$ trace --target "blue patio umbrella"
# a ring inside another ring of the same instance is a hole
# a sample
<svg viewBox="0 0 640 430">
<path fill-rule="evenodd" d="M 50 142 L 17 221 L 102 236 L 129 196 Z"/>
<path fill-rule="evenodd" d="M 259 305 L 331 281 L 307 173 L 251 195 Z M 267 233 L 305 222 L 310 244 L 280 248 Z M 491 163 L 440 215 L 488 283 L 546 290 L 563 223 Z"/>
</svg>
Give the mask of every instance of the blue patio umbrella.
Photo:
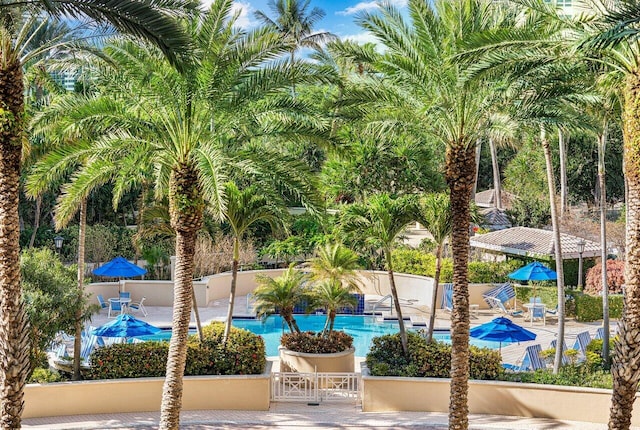
<svg viewBox="0 0 640 430">
<path fill-rule="evenodd" d="M 470 336 L 478 339 L 490 341 L 500 342 L 500 347 L 503 342 L 507 343 L 534 340 L 536 339 L 536 334 L 514 323 L 510 319 L 503 317 L 498 317 L 487 323 L 475 327 L 470 330 Z"/>
<path fill-rule="evenodd" d="M 126 337 L 124 338 L 143 336 L 158 333 L 161 329 L 136 318 L 128 314 L 121 314 L 114 320 L 95 329 L 91 333 L 97 336 L 108 337 Z"/>
<path fill-rule="evenodd" d="M 110 277 L 127 278 L 139 276 L 146 274 L 148 271 L 136 265 L 131 263 L 122 257 L 118 256 L 109 262 L 100 267 L 93 270 L 92 273 L 96 275 Z"/>
<path fill-rule="evenodd" d="M 508 277 L 515 280 L 526 281 L 550 281 L 557 280 L 557 272 L 538 262 L 533 262 L 524 266 L 509 274 Z"/>
</svg>

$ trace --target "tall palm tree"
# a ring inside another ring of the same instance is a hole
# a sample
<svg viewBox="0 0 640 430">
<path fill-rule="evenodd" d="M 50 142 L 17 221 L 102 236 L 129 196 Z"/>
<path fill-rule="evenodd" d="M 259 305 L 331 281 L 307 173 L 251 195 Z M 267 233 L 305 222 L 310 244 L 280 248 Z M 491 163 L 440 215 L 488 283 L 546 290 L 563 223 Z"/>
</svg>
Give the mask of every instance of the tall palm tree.
<svg viewBox="0 0 640 430">
<path fill-rule="evenodd" d="M 322 332 L 322 336 L 330 336 L 333 331 L 335 319 L 339 310 L 346 307 L 351 308 L 355 308 L 358 302 L 357 298 L 351 294 L 351 291 L 343 286 L 340 282 L 327 279 L 319 282 L 315 284 L 311 293 L 311 300 L 314 308 L 325 308 L 327 317 Z"/>
<path fill-rule="evenodd" d="M 436 245 L 435 253 L 436 257 L 436 263 L 434 279 L 434 287 L 431 306 L 431 311 L 427 336 L 427 341 L 430 342 L 432 338 L 435 322 L 435 318 L 437 302 L 437 298 L 442 260 L 442 254 L 444 243 L 450 236 L 453 228 L 452 221 L 452 214 L 450 208 L 450 200 L 448 195 L 440 193 L 441 194 L 430 194 L 426 195 L 420 200 L 417 213 L 417 219 L 429 233 L 433 238 Z"/>
<path fill-rule="evenodd" d="M 119 68 L 117 73 L 104 73 L 97 85 L 110 90 L 93 105 L 92 120 L 106 123 L 97 145 L 91 148 L 92 163 L 78 173 L 60 201 L 59 209 L 63 218 L 73 213 L 78 196 L 102 181 L 114 180 L 114 204 L 128 191 L 139 187 L 147 180 L 146 173 L 152 174 L 157 199 L 168 195 L 170 223 L 176 234 L 176 263 L 172 333 L 169 350 L 161 411 L 161 429 L 178 428 L 189 321 L 192 307 L 194 257 L 196 236 L 203 223 L 204 210 L 208 210 L 221 221 L 226 205 L 224 184 L 235 175 L 249 181 L 257 179 L 314 209 L 321 206 L 312 181 L 304 164 L 260 143 L 268 138 L 307 138 L 314 142 L 322 142 L 329 129 L 328 121 L 307 115 L 303 101 L 293 101 L 285 94 L 292 75 L 315 82 L 306 65 L 273 61 L 288 49 L 274 33 L 264 29 L 246 33 L 235 26 L 231 0 L 216 0 L 207 13 L 184 24 L 192 38 L 191 64 L 180 74 L 155 50 L 125 42 L 106 47 L 105 52 Z"/>
<path fill-rule="evenodd" d="M 415 200 L 409 196 L 393 198 L 386 194 L 379 194 L 370 197 L 365 203 L 349 205 L 341 214 L 341 229 L 348 234 L 357 235 L 364 245 L 380 251 L 383 257 L 388 275 L 391 291 L 398 321 L 403 353 L 408 354 L 407 336 L 395 281 L 392 260 L 392 250 L 400 236 L 411 222 L 415 222 Z"/>
<path fill-rule="evenodd" d="M 260 192 L 256 186 L 250 186 L 240 191 L 234 183 L 230 182 L 226 184 L 226 207 L 224 211 L 224 218 L 230 225 L 233 235 L 233 251 L 232 274 L 228 312 L 223 339 L 225 343 L 231 329 L 236 289 L 237 277 L 240 255 L 240 242 L 247 230 L 255 223 L 261 221 L 267 222 L 273 230 L 284 228 L 284 222 L 286 215 L 283 202 L 279 202 L 277 197 L 270 197 Z"/>
<path fill-rule="evenodd" d="M 308 276 L 301 271 L 297 270 L 291 265 L 280 277 L 273 278 L 263 275 L 255 276 L 259 286 L 253 292 L 256 314 L 263 317 L 276 313 L 279 313 L 287 324 L 291 332 L 301 332 L 294 317 L 294 308 L 308 297 L 308 291 L 305 286 Z"/>
<path fill-rule="evenodd" d="M 451 208 L 453 220 L 452 245 L 454 264 L 454 288 L 452 322 L 452 341 L 451 386 L 449 426 L 457 429 L 468 428 L 469 324 L 468 259 L 469 251 L 470 198 L 475 180 L 475 157 L 476 141 L 480 137 L 494 101 L 495 80 L 484 78 L 470 80 L 468 72 L 471 64 L 463 64 L 460 56 L 465 50 L 465 45 L 485 34 L 500 33 L 501 29 L 512 26 L 516 20 L 512 14 L 502 13 L 502 3 L 478 0 L 445 1 L 408 0 L 408 15 L 385 3 L 376 13 L 362 13 L 356 21 L 386 47 L 383 54 L 360 58 L 362 62 L 370 64 L 379 72 L 365 78 L 359 77 L 345 98 L 367 114 L 378 137 L 407 133 L 417 134 L 427 132 L 446 148 L 445 177 L 450 190 Z"/>
<path fill-rule="evenodd" d="M 24 139 L 24 121 L 23 50 L 26 33 L 20 31 L 20 24 L 23 20 L 44 14 L 77 18 L 88 17 L 99 24 L 108 24 L 123 32 L 151 41 L 161 48 L 170 58 L 176 59 L 176 54 L 187 44 L 184 34 L 172 17 L 180 8 L 188 5 L 186 1 L 142 0 L 127 0 L 118 2 L 81 0 L 77 2 L 55 1 L 34 1 L 24 7 L 11 3 L 0 4 L 0 103 L 3 113 L 0 117 L 0 211 L 0 217 L 3 221 L 0 231 L 0 352 L 4 358 L 0 367 L 0 380 L 2 384 L 0 399 L 4 411 L 0 419 L 0 426 L 7 428 L 19 428 L 23 406 L 23 391 L 28 360 L 27 349 L 25 344 L 27 328 L 24 310 L 20 300 L 21 295 L 19 265 L 19 232 L 18 199 L 21 155 Z"/>
</svg>

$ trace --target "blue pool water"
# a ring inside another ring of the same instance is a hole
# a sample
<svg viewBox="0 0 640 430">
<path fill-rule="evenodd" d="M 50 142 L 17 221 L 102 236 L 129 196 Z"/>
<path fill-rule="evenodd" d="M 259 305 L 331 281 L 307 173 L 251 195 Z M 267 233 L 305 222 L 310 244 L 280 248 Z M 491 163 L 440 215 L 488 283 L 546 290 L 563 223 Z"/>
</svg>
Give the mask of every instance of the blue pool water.
<svg viewBox="0 0 640 430">
<path fill-rule="evenodd" d="M 398 332 L 398 322 L 377 322 L 374 317 L 362 316 L 338 315 L 335 321 L 334 330 L 343 330 L 354 338 L 355 355 L 364 357 L 368 353 L 374 337 Z M 267 356 L 277 356 L 281 335 L 285 332 L 289 332 L 288 328 L 281 317 L 273 314 L 264 321 L 249 319 L 233 319 L 233 326 L 248 330 L 263 337 L 265 342 Z M 326 319 L 325 315 L 296 315 L 296 321 L 302 331 L 322 331 Z M 498 349 L 500 343 L 471 339 L 471 344 L 477 346 Z M 450 343 L 450 333 L 435 333 L 434 336 L 437 340 Z"/>
<path fill-rule="evenodd" d="M 374 337 L 398 332 L 398 322 L 379 322 L 372 316 L 337 315 L 333 329 L 344 331 L 352 336 L 355 349 L 355 355 L 363 357 L 368 353 Z M 265 320 L 245 319 L 233 319 L 233 326 L 248 330 L 263 337 L 265 344 L 267 356 L 278 356 L 278 350 L 281 335 L 289 331 L 282 318 L 278 315 L 272 315 Z M 321 331 L 324 326 L 326 318 L 324 315 L 295 315 L 296 321 L 301 331 Z M 139 339 L 150 341 L 168 341 L 171 335 L 170 330 L 164 330 L 156 334 L 139 337 Z M 470 343 L 475 346 L 496 349 L 500 347 L 500 343 L 479 340 L 471 338 Z M 449 332 L 441 332 L 435 331 L 434 338 L 439 341 L 449 343 L 451 340 Z M 190 330 L 190 334 L 196 334 L 195 330 Z"/>
</svg>

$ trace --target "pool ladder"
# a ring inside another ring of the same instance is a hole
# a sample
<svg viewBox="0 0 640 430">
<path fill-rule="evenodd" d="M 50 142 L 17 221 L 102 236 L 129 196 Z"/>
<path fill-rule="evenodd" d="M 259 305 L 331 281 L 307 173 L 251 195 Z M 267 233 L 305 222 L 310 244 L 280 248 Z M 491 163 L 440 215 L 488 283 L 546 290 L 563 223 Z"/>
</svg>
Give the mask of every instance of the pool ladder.
<svg viewBox="0 0 640 430">
<path fill-rule="evenodd" d="M 393 314 L 393 294 L 389 294 L 383 297 L 373 304 L 372 311 L 375 314 L 377 307 L 386 301 L 389 300 L 390 304 L 390 312 L 392 316 Z"/>
</svg>

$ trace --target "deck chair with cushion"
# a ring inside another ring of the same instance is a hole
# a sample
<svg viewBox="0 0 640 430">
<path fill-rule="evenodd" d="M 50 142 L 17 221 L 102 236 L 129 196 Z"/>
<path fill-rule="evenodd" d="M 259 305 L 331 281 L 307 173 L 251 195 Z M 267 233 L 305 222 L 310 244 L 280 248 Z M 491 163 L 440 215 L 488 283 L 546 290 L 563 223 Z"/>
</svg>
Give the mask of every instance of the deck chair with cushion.
<svg viewBox="0 0 640 430">
<path fill-rule="evenodd" d="M 443 290 L 442 289 L 441 309 L 445 309 L 447 311 L 451 312 L 453 307 L 453 283 L 446 283 L 442 284 Z"/>
<path fill-rule="evenodd" d="M 102 295 L 98 294 L 97 297 L 98 302 L 101 307 L 101 309 L 104 309 L 108 307 L 109 306 L 104 299 Z"/>
<path fill-rule="evenodd" d="M 128 308 L 134 311 L 142 313 L 145 317 L 148 316 L 146 309 L 143 304 L 146 298 L 147 297 L 142 297 L 142 299 L 138 302 L 130 303 Z"/>
<path fill-rule="evenodd" d="M 114 318 L 118 315 L 122 313 L 122 308 L 121 303 L 119 298 L 109 298 L 109 303 L 108 318 Z"/>
<path fill-rule="evenodd" d="M 498 310 L 508 315 L 518 315 L 522 314 L 522 310 L 516 310 L 514 305 L 513 309 L 509 310 L 507 308 L 508 303 L 513 300 L 515 304 L 516 293 L 510 283 L 504 283 L 484 293 L 483 298 L 490 308 Z"/>
<path fill-rule="evenodd" d="M 588 345 L 591 341 L 591 337 L 588 331 L 585 331 L 580 333 L 576 336 L 576 340 L 572 348 L 579 351 L 581 361 L 586 359 L 586 350 Z"/>
<path fill-rule="evenodd" d="M 98 337 L 90 333 L 82 338 L 80 357 L 82 361 L 83 359 L 83 364 L 86 365 L 89 363 L 89 357 L 91 353 L 96 345 L 98 341 Z"/>
<path fill-rule="evenodd" d="M 519 372 L 528 371 L 533 371 L 547 368 L 546 365 L 540 354 L 542 350 L 540 344 L 536 344 L 527 347 L 524 353 L 522 358 L 515 364 L 503 364 L 503 367 L 508 370 Z"/>
</svg>

